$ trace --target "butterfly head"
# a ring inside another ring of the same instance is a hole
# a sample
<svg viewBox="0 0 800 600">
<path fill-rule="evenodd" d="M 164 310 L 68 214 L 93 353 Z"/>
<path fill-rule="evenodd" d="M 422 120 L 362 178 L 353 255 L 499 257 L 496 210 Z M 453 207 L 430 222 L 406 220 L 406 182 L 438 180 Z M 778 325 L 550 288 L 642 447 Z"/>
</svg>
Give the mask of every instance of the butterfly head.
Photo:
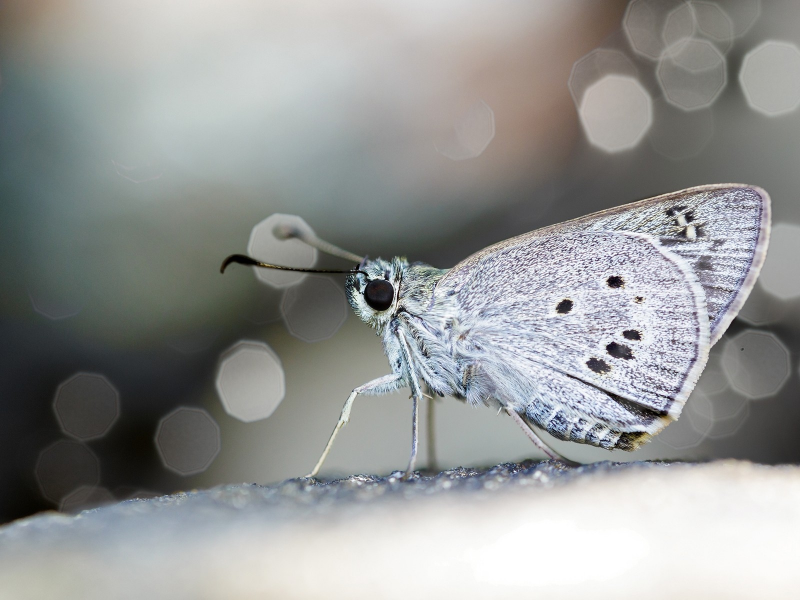
<svg viewBox="0 0 800 600">
<path fill-rule="evenodd" d="M 396 312 L 403 301 L 400 285 L 405 274 L 409 269 L 409 264 L 405 258 L 396 257 L 389 261 L 381 259 L 371 259 L 348 252 L 318 238 L 313 234 L 297 229 L 277 229 L 273 232 L 278 239 L 296 238 L 328 254 L 359 262 L 352 270 L 338 270 L 291 267 L 262 262 L 250 256 L 239 254 L 230 255 L 222 263 L 219 271 L 224 272 L 228 265 L 235 263 L 263 268 L 312 273 L 340 273 L 348 275 L 345 285 L 346 296 L 355 313 L 365 322 L 382 332 Z M 415 263 L 412 270 L 422 263 Z"/>
<path fill-rule="evenodd" d="M 353 273 L 346 278 L 345 290 L 347 298 L 356 315 L 365 322 L 375 328 L 380 330 L 384 328 L 396 311 L 399 299 L 399 292 L 404 272 L 408 266 L 408 262 L 403 258 L 396 257 L 390 261 L 382 259 L 371 259 L 365 258 Z"/>
</svg>

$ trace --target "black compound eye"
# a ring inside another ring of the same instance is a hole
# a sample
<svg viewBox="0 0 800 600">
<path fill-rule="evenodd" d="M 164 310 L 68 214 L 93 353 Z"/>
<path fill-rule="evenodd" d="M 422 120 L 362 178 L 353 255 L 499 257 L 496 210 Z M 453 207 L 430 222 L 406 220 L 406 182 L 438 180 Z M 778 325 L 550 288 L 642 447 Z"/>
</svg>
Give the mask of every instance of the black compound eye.
<svg viewBox="0 0 800 600">
<path fill-rule="evenodd" d="M 377 311 L 383 311 L 389 308 L 392 304 L 394 297 L 394 290 L 392 284 L 388 281 L 381 279 L 376 279 L 368 282 L 364 290 L 364 296 L 365 300 L 370 307 Z"/>
</svg>

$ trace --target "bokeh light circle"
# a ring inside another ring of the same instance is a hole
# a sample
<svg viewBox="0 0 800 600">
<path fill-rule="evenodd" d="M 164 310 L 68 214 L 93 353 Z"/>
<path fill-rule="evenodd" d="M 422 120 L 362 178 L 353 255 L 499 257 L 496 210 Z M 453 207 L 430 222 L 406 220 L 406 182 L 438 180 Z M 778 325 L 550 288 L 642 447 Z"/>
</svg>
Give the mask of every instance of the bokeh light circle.
<svg viewBox="0 0 800 600">
<path fill-rule="evenodd" d="M 739 76 L 740 83 L 750 108 L 769 116 L 777 116 L 793 112 L 800 104 L 800 49 L 794 44 L 776 41 L 767 41 L 749 52 L 744 58 Z"/>
<path fill-rule="evenodd" d="M 722 367 L 732 387 L 750 399 L 762 399 L 775 395 L 787 381 L 790 373 L 790 355 L 788 349 L 774 334 L 756 330 L 746 330 L 725 341 L 722 357 Z"/>
<path fill-rule="evenodd" d="M 458 161 L 475 158 L 481 155 L 486 149 L 495 136 L 495 118 L 494 113 L 487 103 L 481 100 L 472 105 L 456 119 L 450 136 L 434 144 L 437 151 L 451 160 Z"/>
<path fill-rule="evenodd" d="M 37 482 L 43 496 L 56 504 L 60 503 L 63 498 L 81 486 L 96 486 L 100 480 L 100 464 L 96 455 L 86 446 L 80 442 L 69 440 L 60 440 L 47 447 L 40 452 L 34 471 Z"/>
<path fill-rule="evenodd" d="M 277 354 L 265 343 L 248 341 L 241 341 L 224 353 L 221 360 L 216 379 L 216 387 L 221 401 L 227 413 L 244 422 L 251 422 L 270 417 L 285 396 L 285 381 L 283 367 Z"/>
<path fill-rule="evenodd" d="M 112 503 L 115 501 L 114 495 L 107 489 L 101 486 L 96 486 L 82 485 L 63 497 L 59 504 L 59 511 L 73 513 L 92 508 Z"/>
<path fill-rule="evenodd" d="M 120 411 L 119 393 L 103 375 L 81 372 L 76 374 L 59 385 L 53 403 L 53 407 L 61 429 L 67 434 L 81 440 L 88 440 L 101 437 L 106 434 L 119 417 Z"/>
<path fill-rule="evenodd" d="M 708 396 L 701 391 L 695 390 L 688 399 L 678 420 L 667 426 L 658 436 L 659 441 L 676 450 L 681 450 L 696 447 L 707 437 L 712 428 L 714 420 L 713 406 Z"/>
<path fill-rule="evenodd" d="M 285 291 L 281 306 L 281 310 L 287 328 L 292 335 L 306 342 L 316 342 L 328 339 L 334 335 L 346 320 L 349 308 L 340 282 L 336 282 L 328 277 L 316 276 L 309 276 L 301 283 Z"/>
<path fill-rule="evenodd" d="M 263 262 L 283 266 L 305 268 L 313 267 L 317 259 L 317 249 L 296 238 L 286 236 L 287 232 L 294 230 L 314 236 L 313 230 L 300 216 L 276 213 L 258 223 L 252 230 L 248 246 L 249 255 Z M 295 272 L 253 267 L 255 274 L 260 281 L 277 288 L 286 288 L 303 280 L 306 274 Z"/>
<path fill-rule="evenodd" d="M 664 30 L 669 16 L 687 4 L 682 0 L 631 0 L 628 4 L 623 20 L 623 30 L 633 50 L 638 54 L 652 60 L 658 60 L 666 46 L 664 39 Z"/>
<path fill-rule="evenodd" d="M 158 425 L 155 437 L 155 442 L 160 456 L 165 467 L 183 476 L 201 473 L 207 469 L 219 453 L 221 445 L 220 436 L 220 429 L 214 418 L 204 410 L 196 408 L 180 407 L 161 419 Z"/>
<path fill-rule="evenodd" d="M 589 140 L 592 144 L 608 152 L 616 152 L 633 148 L 640 142 L 652 124 L 653 114 L 651 97 L 638 80 L 632 77 L 612 74 L 604 77 L 587 88 L 579 109 L 580 119 Z"/>
<path fill-rule="evenodd" d="M 761 16 L 761 0 L 725 0 L 724 7 L 733 24 L 733 29 L 735 37 L 740 37 L 749 30 Z"/>
<path fill-rule="evenodd" d="M 710 107 L 725 87 L 727 79 L 725 58 L 713 44 L 706 40 L 688 38 L 677 42 L 665 50 L 659 62 L 656 73 L 659 84 L 668 102 L 684 110 L 690 111 Z"/>
<path fill-rule="evenodd" d="M 760 286 L 770 294 L 782 300 L 790 300 L 800 296 L 800 275 L 797 264 L 800 253 L 800 226 L 786 222 L 774 224 L 770 235 L 769 250 L 759 278 Z"/>
<path fill-rule="evenodd" d="M 694 12 L 698 28 L 698 33 L 713 42 L 721 52 L 726 53 L 732 46 L 735 35 L 733 21 L 721 5 L 712 2 L 702 1 L 695 1 L 690 4 Z"/>
</svg>

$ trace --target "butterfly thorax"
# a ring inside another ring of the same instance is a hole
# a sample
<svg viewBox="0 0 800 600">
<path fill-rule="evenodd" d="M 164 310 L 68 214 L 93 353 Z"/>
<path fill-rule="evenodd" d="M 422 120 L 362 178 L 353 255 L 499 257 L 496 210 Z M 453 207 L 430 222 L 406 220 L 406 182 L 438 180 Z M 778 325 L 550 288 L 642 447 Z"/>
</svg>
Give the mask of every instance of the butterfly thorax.
<svg viewBox="0 0 800 600">
<path fill-rule="evenodd" d="M 419 315 L 427 312 L 431 307 L 434 291 L 437 283 L 446 272 L 421 262 L 409 263 L 405 257 L 395 257 L 390 261 L 379 258 L 366 260 L 359 268 L 359 272 L 349 276 L 346 281 L 345 290 L 348 301 L 357 316 L 363 321 L 377 330 L 378 335 L 383 335 L 391 321 L 400 313 Z M 374 281 L 384 281 L 390 283 L 393 294 L 390 305 L 381 311 L 370 305 L 366 294 L 367 286 Z"/>
<path fill-rule="evenodd" d="M 410 263 L 404 258 L 395 258 L 390 261 L 379 259 L 366 261 L 360 268 L 363 272 L 347 277 L 346 294 L 355 313 L 365 322 L 376 329 L 383 342 L 384 350 L 394 371 L 400 373 L 406 381 L 412 377 L 435 393 L 463 397 L 462 383 L 464 366 L 457 358 L 458 352 L 452 340 L 460 338 L 454 305 L 455 298 L 445 290 L 437 290 L 437 285 L 447 271 L 422 263 Z M 389 307 L 378 311 L 369 304 L 365 286 L 376 280 L 388 281 L 395 292 Z"/>
</svg>

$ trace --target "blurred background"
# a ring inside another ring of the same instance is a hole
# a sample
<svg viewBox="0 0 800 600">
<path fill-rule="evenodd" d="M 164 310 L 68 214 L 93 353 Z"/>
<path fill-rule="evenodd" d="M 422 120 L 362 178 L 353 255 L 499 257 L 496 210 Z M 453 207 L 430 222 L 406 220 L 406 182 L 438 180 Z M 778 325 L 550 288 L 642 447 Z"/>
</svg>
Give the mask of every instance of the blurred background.
<svg viewBox="0 0 800 600">
<path fill-rule="evenodd" d="M 234 266 L 222 277 L 218 267 L 227 254 L 246 251 L 276 263 L 349 269 L 350 264 L 275 237 L 274 227 L 287 220 L 355 253 L 389 257 L 400 254 L 446 268 L 489 244 L 539 227 L 638 199 L 701 184 L 738 181 L 763 186 L 774 199 L 773 238 L 763 275 L 746 306 L 712 353 L 711 360 L 680 421 L 633 455 L 555 442 L 554 446 L 578 461 L 732 457 L 768 463 L 800 462 L 798 356 L 800 345 L 800 167 L 800 4 L 787 0 L 666 1 L 541 0 L 536 2 L 296 2 L 72 0 L 29 2 L 19 0 L 0 3 L 0 521 L 47 509 L 74 510 L 102 502 L 235 482 L 269 483 L 304 474 L 316 463 L 350 389 L 389 371 L 378 337 L 345 306 L 342 276 L 288 276 Z M 410 445 L 410 404 L 405 392 L 359 399 L 321 474 L 327 476 L 405 469 Z M 510 419 L 445 398 L 436 405 L 438 467 L 486 465 L 540 456 Z M 425 411 L 420 465 L 427 459 Z"/>
</svg>

